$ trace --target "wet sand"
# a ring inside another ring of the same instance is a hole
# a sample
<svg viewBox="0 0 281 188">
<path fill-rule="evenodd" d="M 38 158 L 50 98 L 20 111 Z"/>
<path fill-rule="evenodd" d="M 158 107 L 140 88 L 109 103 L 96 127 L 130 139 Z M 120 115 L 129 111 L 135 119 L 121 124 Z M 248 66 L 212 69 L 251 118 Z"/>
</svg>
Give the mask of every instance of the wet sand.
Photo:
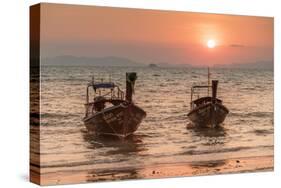
<svg viewBox="0 0 281 188">
<path fill-rule="evenodd" d="M 223 160 L 219 160 L 203 161 L 194 163 L 190 162 L 189 163 L 171 164 L 162 164 L 150 166 L 141 167 L 133 168 L 118 168 L 114 169 L 92 170 L 74 170 L 71 172 L 66 172 L 46 173 L 41 177 L 41 185 L 71 184 L 76 183 L 104 181 L 126 180 L 129 179 L 143 179 L 164 178 L 168 177 L 191 176 L 213 175 L 218 174 L 236 173 L 247 172 L 256 172 L 273 171 L 274 161 L 274 156 L 264 156 L 260 157 L 250 157 L 231 159 Z M 39 178 L 37 174 L 37 177 L 32 180 L 39 183 Z"/>
<path fill-rule="evenodd" d="M 263 157 L 253 157 L 233 159 L 223 160 L 205 161 L 193 163 L 181 164 L 171 166 L 167 165 L 148 168 L 143 171 L 143 175 L 145 175 L 148 179 L 150 176 L 149 172 L 152 172 L 152 177 L 154 178 L 178 176 L 188 176 L 211 175 L 219 174 L 234 173 L 250 172 L 273 171 L 273 165 L 274 161 L 273 156 L 267 156 Z"/>
</svg>

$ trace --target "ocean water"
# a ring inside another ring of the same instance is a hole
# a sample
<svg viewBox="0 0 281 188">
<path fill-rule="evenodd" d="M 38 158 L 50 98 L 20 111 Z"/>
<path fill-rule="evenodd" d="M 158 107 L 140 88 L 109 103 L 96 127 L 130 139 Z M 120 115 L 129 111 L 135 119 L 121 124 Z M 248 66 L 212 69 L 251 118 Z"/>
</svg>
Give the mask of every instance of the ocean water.
<svg viewBox="0 0 281 188">
<path fill-rule="evenodd" d="M 219 79 L 218 96 L 230 112 L 220 129 L 199 129 L 191 127 L 187 115 L 190 108 L 190 89 L 193 84 L 207 84 L 207 69 L 171 68 L 127 67 L 63 66 L 41 66 L 41 94 L 40 155 L 41 173 L 47 177 L 53 174 L 52 178 L 56 177 L 55 181 L 59 182 L 63 175 L 69 173 L 74 177 L 79 175 L 81 182 L 113 179 L 141 178 L 137 173 L 136 169 L 148 166 L 165 164 L 196 163 L 202 161 L 217 160 L 221 161 L 240 157 L 273 156 L 273 136 L 274 132 L 273 119 L 273 94 L 274 86 L 272 70 L 211 69 L 211 79 Z M 111 74 L 111 79 L 117 83 L 125 90 L 125 72 L 136 71 L 138 76 L 135 86 L 135 95 L 133 96 L 135 103 L 147 112 L 147 116 L 133 136 L 124 140 L 98 137 L 89 134 L 82 121 L 85 111 L 84 106 L 86 94 L 86 86 L 93 75 L 107 79 Z"/>
</svg>

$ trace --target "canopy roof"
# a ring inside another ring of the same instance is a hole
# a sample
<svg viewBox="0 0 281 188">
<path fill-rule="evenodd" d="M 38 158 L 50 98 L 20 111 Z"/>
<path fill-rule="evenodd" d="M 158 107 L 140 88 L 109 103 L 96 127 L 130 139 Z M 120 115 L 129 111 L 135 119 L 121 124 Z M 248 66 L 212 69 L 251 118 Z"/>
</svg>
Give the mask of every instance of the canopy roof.
<svg viewBox="0 0 281 188">
<path fill-rule="evenodd" d="M 96 89 L 105 88 L 110 89 L 116 87 L 114 83 L 112 82 L 104 82 L 100 83 L 97 83 L 93 84 L 93 88 Z"/>
</svg>

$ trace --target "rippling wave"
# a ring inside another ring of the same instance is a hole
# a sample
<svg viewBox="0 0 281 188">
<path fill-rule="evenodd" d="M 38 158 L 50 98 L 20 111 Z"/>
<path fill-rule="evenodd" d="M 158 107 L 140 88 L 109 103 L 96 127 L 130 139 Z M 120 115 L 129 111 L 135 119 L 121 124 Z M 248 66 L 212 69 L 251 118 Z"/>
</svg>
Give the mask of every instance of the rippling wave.
<svg viewBox="0 0 281 188">
<path fill-rule="evenodd" d="M 87 169 L 91 177 L 98 171 L 104 169 L 118 169 L 122 168 L 134 169 L 141 166 L 164 163 L 196 162 L 203 159 L 222 160 L 233 157 L 273 155 L 273 72 L 266 70 L 238 70 L 216 69 L 212 70 L 212 77 L 219 80 L 218 95 L 229 109 L 230 113 L 224 122 L 223 127 L 218 130 L 209 130 L 190 127 L 187 115 L 189 110 L 190 88 L 193 83 L 206 83 L 207 73 L 205 69 L 148 68 L 124 67 L 75 67 L 43 66 L 41 81 L 41 114 L 34 113 L 31 115 L 34 122 L 40 117 L 40 148 L 42 172 L 46 173 L 63 171 L 70 172 Z M 135 71 L 138 75 L 135 91 L 134 101 L 147 112 L 147 117 L 133 136 L 125 140 L 120 140 L 97 137 L 88 133 L 82 122 L 84 114 L 85 90 L 87 84 L 93 74 L 97 76 L 107 78 L 111 75 L 112 80 L 117 80 L 121 88 L 125 88 L 125 75 L 126 71 Z M 38 129 L 32 127 L 31 136 L 33 141 L 38 142 Z M 35 151 L 33 155 L 39 155 Z"/>
</svg>

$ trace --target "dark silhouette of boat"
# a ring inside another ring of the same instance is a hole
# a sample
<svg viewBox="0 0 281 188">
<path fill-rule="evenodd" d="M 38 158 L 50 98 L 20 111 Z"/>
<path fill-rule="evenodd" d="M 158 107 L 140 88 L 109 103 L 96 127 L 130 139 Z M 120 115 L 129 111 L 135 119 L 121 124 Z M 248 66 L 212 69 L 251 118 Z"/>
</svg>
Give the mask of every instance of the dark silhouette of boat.
<svg viewBox="0 0 281 188">
<path fill-rule="evenodd" d="M 88 84 L 87 88 L 85 110 L 86 108 L 85 116 L 83 119 L 85 125 L 89 131 L 95 133 L 99 135 L 108 135 L 122 137 L 126 137 L 132 134 L 137 130 L 140 125 L 142 121 L 146 116 L 146 112 L 141 108 L 134 104 L 132 97 L 134 90 L 134 85 L 137 78 L 136 73 L 132 72 L 130 73 L 126 73 L 126 95 L 124 99 L 124 92 L 113 82 L 103 82 L 103 80 L 100 82 L 95 82 L 94 79 Z M 90 88 L 94 89 L 94 99 L 90 103 Z"/>
<path fill-rule="evenodd" d="M 222 103 L 222 100 L 221 100 L 217 98 L 217 94 L 218 80 L 212 80 L 212 85 L 210 86 L 209 81 L 210 83 L 209 78 L 210 74 L 208 70 L 208 85 L 198 85 L 192 86 L 191 91 L 191 104 L 190 102 L 191 109 L 188 115 L 189 118 L 193 124 L 204 127 L 215 127 L 221 124 L 225 119 L 229 111 Z M 212 89 L 212 96 L 199 97 L 195 100 L 193 100 L 193 96 L 196 92 L 198 90 L 203 89 L 207 89 L 208 91 L 208 96 L 210 87 Z"/>
</svg>

